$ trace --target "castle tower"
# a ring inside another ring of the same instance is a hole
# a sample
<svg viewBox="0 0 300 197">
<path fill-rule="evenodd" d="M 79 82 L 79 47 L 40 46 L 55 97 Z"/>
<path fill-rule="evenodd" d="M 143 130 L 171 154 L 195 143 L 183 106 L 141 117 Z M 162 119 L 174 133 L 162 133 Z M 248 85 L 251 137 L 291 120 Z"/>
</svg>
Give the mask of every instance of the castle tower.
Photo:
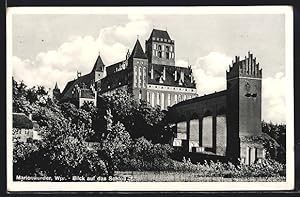
<svg viewBox="0 0 300 197">
<path fill-rule="evenodd" d="M 60 99 L 61 95 L 60 89 L 58 87 L 57 81 L 53 90 L 53 99 L 58 100 Z"/>
<path fill-rule="evenodd" d="M 95 82 L 96 82 L 105 77 L 105 66 L 100 56 L 100 52 L 99 54 L 92 70 L 93 74 L 94 72 L 95 78 Z"/>
<path fill-rule="evenodd" d="M 228 134 L 228 155 L 231 155 L 235 157 L 245 159 L 246 163 L 253 162 L 259 154 L 259 151 L 261 147 L 259 144 L 252 143 L 251 147 L 244 143 L 248 139 L 254 136 L 258 136 L 262 134 L 261 121 L 261 99 L 262 77 L 262 69 L 259 68 L 259 63 L 256 62 L 256 58 L 253 58 L 253 54 L 249 52 L 247 57 L 242 60 L 236 56 L 232 66 L 230 66 L 229 70 L 226 74 L 227 80 L 227 104 L 228 112 L 227 116 Z"/>
<path fill-rule="evenodd" d="M 174 40 L 171 40 L 171 39 L 167 31 L 153 29 L 151 34 L 149 38 L 146 42 L 146 52 L 148 59 L 149 63 L 154 64 L 170 65 L 173 66 L 175 65 L 175 49 Z"/>
<path fill-rule="evenodd" d="M 146 95 L 148 78 L 148 72 L 147 74 L 148 68 L 148 61 L 146 56 L 138 39 L 137 40 L 133 50 L 128 60 L 128 65 L 130 71 L 129 74 L 130 75 L 134 76 L 130 78 L 129 83 L 129 90 L 133 95 L 136 100 L 144 100 L 146 99 Z"/>
</svg>

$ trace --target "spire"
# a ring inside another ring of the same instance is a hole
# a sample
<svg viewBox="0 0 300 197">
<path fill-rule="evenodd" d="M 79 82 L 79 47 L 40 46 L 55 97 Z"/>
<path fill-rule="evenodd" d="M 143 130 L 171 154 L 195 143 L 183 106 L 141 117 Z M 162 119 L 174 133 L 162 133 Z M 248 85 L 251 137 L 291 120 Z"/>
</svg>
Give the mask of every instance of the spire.
<svg viewBox="0 0 300 197">
<path fill-rule="evenodd" d="M 59 89 L 58 86 L 57 81 L 54 88 L 55 89 Z"/>
<path fill-rule="evenodd" d="M 136 58 L 146 59 L 146 56 L 138 39 L 137 39 L 136 43 L 132 52 L 131 57 Z"/>
<path fill-rule="evenodd" d="M 98 71 L 103 72 L 104 70 L 105 65 L 104 64 L 100 56 L 100 51 L 94 66 L 92 70 L 92 72 Z"/>
</svg>

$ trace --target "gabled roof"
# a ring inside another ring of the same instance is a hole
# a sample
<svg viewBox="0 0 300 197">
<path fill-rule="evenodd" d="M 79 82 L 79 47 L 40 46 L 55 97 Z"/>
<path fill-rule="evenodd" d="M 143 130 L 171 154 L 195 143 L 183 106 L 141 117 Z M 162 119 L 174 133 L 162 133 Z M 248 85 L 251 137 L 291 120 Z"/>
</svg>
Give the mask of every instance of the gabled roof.
<svg viewBox="0 0 300 197">
<path fill-rule="evenodd" d="M 31 120 L 23 113 L 13 113 L 13 128 L 26 129 L 31 129 L 33 128 L 33 124 Z"/>
<path fill-rule="evenodd" d="M 167 31 L 163 30 L 153 29 L 151 34 L 150 37 L 151 38 L 153 37 L 166 39 L 171 40 L 171 39 Z"/>
<path fill-rule="evenodd" d="M 137 40 L 135 44 L 134 48 L 130 57 L 133 58 L 131 57 L 136 58 L 147 59 L 147 58 L 138 39 Z"/>
<path fill-rule="evenodd" d="M 92 72 L 97 71 L 102 71 L 100 72 L 104 71 L 104 68 L 105 66 L 99 54 L 92 70 Z"/>
<path fill-rule="evenodd" d="M 182 67 L 165 65 L 157 64 L 150 64 L 148 68 L 148 82 L 149 84 L 160 85 L 172 86 L 177 87 L 196 88 L 196 84 L 191 81 L 190 75 L 192 74 L 192 70 L 188 68 Z M 166 76 L 165 80 L 161 84 L 159 78 L 161 77 L 164 69 L 165 66 Z M 184 74 L 184 81 L 182 85 L 179 85 L 180 73 L 183 72 Z M 151 79 L 151 72 L 152 66 L 154 70 L 153 73 L 153 79 Z M 175 71 L 176 69 L 177 73 L 177 79 L 175 82 L 175 75 L 174 77 Z"/>
</svg>

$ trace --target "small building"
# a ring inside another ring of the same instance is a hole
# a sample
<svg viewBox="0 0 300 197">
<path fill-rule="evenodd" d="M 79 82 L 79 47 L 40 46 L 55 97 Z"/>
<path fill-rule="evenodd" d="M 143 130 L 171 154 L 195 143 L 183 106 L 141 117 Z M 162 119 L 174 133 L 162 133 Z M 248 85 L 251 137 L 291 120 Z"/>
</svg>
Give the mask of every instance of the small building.
<svg viewBox="0 0 300 197">
<path fill-rule="evenodd" d="M 32 120 L 32 116 L 31 114 L 28 116 L 23 113 L 13 113 L 13 134 L 16 138 L 17 136 L 17 140 L 22 142 L 26 142 L 29 140 L 40 140 L 41 138 L 39 131 L 39 126 L 37 123 L 37 122 Z"/>
</svg>

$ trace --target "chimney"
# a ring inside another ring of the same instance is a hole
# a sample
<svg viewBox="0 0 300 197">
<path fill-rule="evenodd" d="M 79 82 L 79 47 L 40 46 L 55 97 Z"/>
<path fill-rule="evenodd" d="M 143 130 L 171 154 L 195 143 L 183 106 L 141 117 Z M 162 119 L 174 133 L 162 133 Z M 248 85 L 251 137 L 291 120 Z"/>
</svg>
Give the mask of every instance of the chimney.
<svg viewBox="0 0 300 197">
<path fill-rule="evenodd" d="M 81 78 L 81 72 L 77 71 L 77 80 L 80 76 Z"/>
</svg>

